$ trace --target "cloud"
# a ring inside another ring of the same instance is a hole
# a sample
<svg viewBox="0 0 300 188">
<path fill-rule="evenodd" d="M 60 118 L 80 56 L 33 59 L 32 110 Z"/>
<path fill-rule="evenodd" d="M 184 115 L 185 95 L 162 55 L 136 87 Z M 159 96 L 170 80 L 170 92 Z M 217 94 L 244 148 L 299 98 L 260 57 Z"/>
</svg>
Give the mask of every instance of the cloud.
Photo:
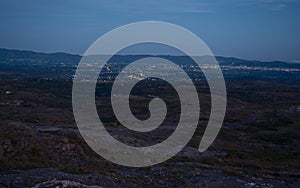
<svg viewBox="0 0 300 188">
<path fill-rule="evenodd" d="M 153 0 L 149 1 L 133 0 L 126 0 L 122 1 L 112 0 L 108 0 L 110 1 L 105 1 L 105 3 L 101 3 L 105 6 L 105 8 L 109 10 L 114 11 L 124 12 L 124 11 L 128 12 L 130 11 L 134 13 L 143 13 L 147 12 L 156 13 L 209 13 L 214 12 L 213 10 L 209 8 L 209 3 L 206 3 L 202 1 L 192 0 L 181 1 L 165 0 Z"/>
<path fill-rule="evenodd" d="M 248 5 L 263 7 L 273 11 L 281 11 L 285 9 L 287 7 L 294 3 L 300 3 L 300 0 L 239 0 L 240 2 L 245 4 Z"/>
<path fill-rule="evenodd" d="M 273 6 L 272 9 L 274 11 L 279 11 L 283 10 L 286 6 L 286 4 L 277 4 Z"/>
</svg>

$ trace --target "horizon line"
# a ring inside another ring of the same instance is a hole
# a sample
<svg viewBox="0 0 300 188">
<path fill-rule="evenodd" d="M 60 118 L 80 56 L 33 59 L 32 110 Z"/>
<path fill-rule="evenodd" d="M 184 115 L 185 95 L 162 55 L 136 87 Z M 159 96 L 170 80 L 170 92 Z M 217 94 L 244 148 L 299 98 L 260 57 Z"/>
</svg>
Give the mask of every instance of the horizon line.
<svg viewBox="0 0 300 188">
<path fill-rule="evenodd" d="M 44 54 L 48 55 L 57 54 L 64 54 L 68 55 L 77 56 L 83 57 L 85 55 L 70 52 L 66 52 L 60 51 L 52 52 L 36 51 L 32 49 L 18 49 L 6 48 L 0 47 L 0 50 L 17 51 L 26 52 L 30 52 Z M 268 61 L 262 60 L 256 60 L 252 59 L 252 60 L 249 59 L 232 56 L 216 55 L 213 56 L 216 58 L 231 58 L 238 59 L 246 61 L 266 62 L 279 62 L 300 64 L 300 60 L 285 61 L 283 60 L 266 60 Z M 116 54 L 114 55 L 121 56 L 163 56 L 180 57 L 187 57 L 187 55 L 166 54 Z M 93 55 L 110 55 L 108 54 L 90 54 Z M 204 56 L 200 56 L 198 57 L 202 57 Z M 199 56 L 194 56 L 197 57 Z"/>
</svg>

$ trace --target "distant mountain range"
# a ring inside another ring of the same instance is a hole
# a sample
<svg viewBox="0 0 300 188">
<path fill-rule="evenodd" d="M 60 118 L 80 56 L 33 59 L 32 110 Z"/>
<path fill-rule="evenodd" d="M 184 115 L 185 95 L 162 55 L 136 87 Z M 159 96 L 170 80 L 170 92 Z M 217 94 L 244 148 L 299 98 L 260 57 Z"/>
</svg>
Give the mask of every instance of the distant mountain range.
<svg viewBox="0 0 300 188">
<path fill-rule="evenodd" d="M 61 52 L 53 53 L 46 53 L 30 51 L 23 50 L 19 50 L 1 49 L 0 47 L 0 61 L 21 60 L 37 60 L 56 63 L 61 63 L 61 62 L 69 64 L 75 64 L 79 62 L 82 56 L 65 53 Z M 291 63 L 279 61 L 261 62 L 263 61 L 253 61 L 235 58 L 233 57 L 225 57 L 217 56 L 216 58 L 221 66 L 249 66 L 267 67 L 290 68 L 300 68 L 300 64 L 295 63 Z M 135 59 L 142 56 L 148 56 L 146 55 L 121 55 L 117 57 L 121 60 L 125 60 L 129 61 L 131 59 Z M 167 56 L 173 58 L 186 58 L 183 56 Z"/>
<path fill-rule="evenodd" d="M 0 61 L 8 61 L 16 59 L 22 59 L 29 60 L 27 59 L 35 60 L 39 60 L 51 62 L 65 62 L 63 63 L 71 62 L 69 63 L 79 62 L 81 57 L 82 56 L 76 55 L 72 55 L 72 54 L 57 52 L 59 53 L 45 53 L 30 51 L 20 50 L 0 49 Z"/>
<path fill-rule="evenodd" d="M 18 50 L 0 49 L 0 77 L 17 77 L 24 78 L 41 77 L 49 79 L 72 79 L 75 73 L 76 68 L 82 56 L 65 53 L 44 53 L 29 51 Z M 216 57 L 224 74 L 225 79 L 268 79 L 277 80 L 275 79 L 286 80 L 296 82 L 300 80 L 300 63 L 292 63 L 277 61 L 268 62 L 244 60 L 232 57 Z M 203 74 L 197 70 L 192 65 L 194 62 L 187 56 L 154 56 L 157 57 L 161 57 L 180 65 L 187 72 L 191 73 L 192 77 L 196 79 L 203 79 Z M 115 75 L 128 64 L 144 57 L 149 57 L 149 55 L 117 55 L 112 57 L 108 63 L 114 71 Z"/>
</svg>

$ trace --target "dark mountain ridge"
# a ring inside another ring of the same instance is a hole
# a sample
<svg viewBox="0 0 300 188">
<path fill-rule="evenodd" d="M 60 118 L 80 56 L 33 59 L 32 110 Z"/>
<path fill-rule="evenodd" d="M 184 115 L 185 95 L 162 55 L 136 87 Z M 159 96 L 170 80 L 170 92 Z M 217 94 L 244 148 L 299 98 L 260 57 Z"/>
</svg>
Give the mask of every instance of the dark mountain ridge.
<svg viewBox="0 0 300 188">
<path fill-rule="evenodd" d="M 63 63 L 77 65 L 80 60 L 82 56 L 78 55 L 70 54 L 62 52 L 50 53 L 37 52 L 31 51 L 23 50 L 1 49 L 0 47 L 0 61 L 27 60 L 31 60 L 31 61 L 35 60 L 43 61 L 51 63 Z M 227 57 L 217 56 L 216 58 L 221 66 L 247 66 L 254 67 L 252 66 L 262 67 L 285 68 L 291 68 L 300 69 L 300 64 L 291 63 L 287 62 L 279 61 L 271 61 L 267 62 L 246 60 L 233 57 Z M 116 60 L 126 62 L 131 62 L 132 60 L 139 59 L 143 57 L 150 57 L 147 55 L 115 55 L 114 58 Z M 156 55 L 149 55 L 155 57 L 164 57 L 168 59 L 177 59 L 177 61 L 187 61 L 188 57 L 186 56 L 176 56 L 160 55 L 154 56 Z"/>
<path fill-rule="evenodd" d="M 0 60 L 5 61 L 9 61 L 17 59 L 26 60 L 39 60 L 51 62 L 64 62 L 64 63 L 68 62 L 72 63 L 79 62 L 79 61 L 81 57 L 82 56 L 70 54 L 61 52 L 51 53 L 46 53 L 30 51 L 22 50 L 16 50 L 4 49 L 0 49 Z"/>
</svg>

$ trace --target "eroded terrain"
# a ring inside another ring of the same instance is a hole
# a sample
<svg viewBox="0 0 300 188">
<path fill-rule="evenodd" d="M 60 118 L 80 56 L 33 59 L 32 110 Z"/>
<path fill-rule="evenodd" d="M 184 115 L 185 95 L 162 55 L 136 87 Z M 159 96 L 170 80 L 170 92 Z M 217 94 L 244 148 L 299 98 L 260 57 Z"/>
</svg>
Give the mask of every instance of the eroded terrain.
<svg viewBox="0 0 300 188">
<path fill-rule="evenodd" d="M 154 166 L 142 168 L 128 168 L 117 165 L 103 159 L 90 149 L 81 136 L 74 121 L 71 98 L 72 80 L 45 76 L 37 76 L 23 77 L 24 71 L 15 72 L 7 69 L 2 69 L 0 83 L 0 185 L 4 187 L 39 187 L 64 186 L 137 187 L 141 186 L 158 187 L 256 187 L 299 187 L 300 183 L 300 104 L 299 100 L 300 94 L 299 75 L 293 72 L 289 80 L 289 74 L 285 72 L 282 78 L 276 73 L 264 74 L 263 78 L 256 75 L 242 77 L 238 79 L 233 76 L 236 72 L 225 74 L 228 96 L 227 112 L 223 126 L 217 138 L 211 147 L 203 153 L 198 152 L 199 143 L 208 120 L 210 107 L 209 90 L 206 83 L 200 79 L 196 83 L 201 104 L 201 115 L 198 127 L 192 139 L 184 149 L 174 157 L 163 163 Z M 96 91 L 97 95 L 96 100 L 98 111 L 110 133 L 123 142 L 135 145 L 161 141 L 177 126 L 171 120 L 161 129 L 160 134 L 146 135 L 123 131 L 124 127 L 118 123 L 110 112 L 109 103 L 109 96 L 106 91 L 111 82 L 100 80 Z M 142 95 L 141 91 L 150 92 L 151 88 L 141 85 L 131 97 L 132 108 L 137 117 L 145 118 L 149 115 L 145 108 L 150 95 Z M 169 99 L 173 109 L 178 110 L 175 97 L 170 94 Z"/>
</svg>

